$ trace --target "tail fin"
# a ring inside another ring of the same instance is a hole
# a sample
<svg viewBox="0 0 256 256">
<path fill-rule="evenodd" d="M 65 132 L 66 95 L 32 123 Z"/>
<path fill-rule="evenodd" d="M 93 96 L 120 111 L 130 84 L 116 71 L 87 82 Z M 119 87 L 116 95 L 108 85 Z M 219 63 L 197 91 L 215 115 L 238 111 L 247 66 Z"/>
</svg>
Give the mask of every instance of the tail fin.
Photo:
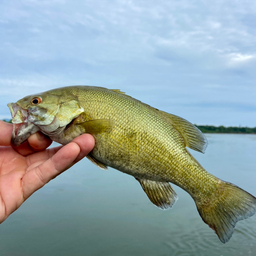
<svg viewBox="0 0 256 256">
<path fill-rule="evenodd" d="M 230 183 L 227 183 L 222 181 L 221 188 L 218 192 L 218 194 L 215 199 L 207 203 L 197 203 L 197 208 L 204 222 L 211 228 L 215 231 L 219 238 L 221 242 L 226 243 L 231 237 L 233 233 L 235 225 L 239 220 L 245 219 L 255 214 L 256 210 L 256 198 L 250 194 L 236 186 Z"/>
</svg>

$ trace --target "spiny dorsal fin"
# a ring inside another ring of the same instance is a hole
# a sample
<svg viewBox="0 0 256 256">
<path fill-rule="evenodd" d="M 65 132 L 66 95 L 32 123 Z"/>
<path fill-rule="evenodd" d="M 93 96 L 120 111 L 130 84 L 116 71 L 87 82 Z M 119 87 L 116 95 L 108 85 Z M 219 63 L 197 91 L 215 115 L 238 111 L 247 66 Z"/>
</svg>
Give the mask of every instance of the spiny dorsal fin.
<svg viewBox="0 0 256 256">
<path fill-rule="evenodd" d="M 204 134 L 196 127 L 192 124 L 186 120 L 182 118 L 175 115 L 170 114 L 163 111 L 160 111 L 162 115 L 164 115 L 172 124 L 180 133 L 183 137 L 185 141 L 185 145 L 190 148 L 199 152 L 204 153 L 206 149 L 208 143 L 206 138 Z"/>
<path fill-rule="evenodd" d="M 168 182 L 162 182 L 149 180 L 143 179 L 139 179 L 135 178 L 138 180 L 151 202 L 157 206 L 163 209 L 171 208 L 173 206 L 177 199 L 177 195 L 176 193 Z"/>
<path fill-rule="evenodd" d="M 128 95 L 124 92 L 120 91 L 120 89 L 109 89 L 112 91 L 116 93 L 118 93 L 130 99 L 132 99 L 138 102 L 142 103 L 141 101 L 140 101 L 136 99 L 131 96 Z M 146 105 L 148 105 L 144 103 L 142 104 Z M 149 104 L 148 106 L 150 107 Z"/>
<path fill-rule="evenodd" d="M 104 170 L 108 170 L 108 167 L 107 166 L 96 159 L 90 154 L 89 154 L 86 156 L 88 159 L 89 160 L 93 163 L 100 168 Z"/>
<path fill-rule="evenodd" d="M 125 92 L 123 92 L 119 89 L 109 89 L 112 91 L 117 92 L 115 93 L 125 94 Z"/>
</svg>

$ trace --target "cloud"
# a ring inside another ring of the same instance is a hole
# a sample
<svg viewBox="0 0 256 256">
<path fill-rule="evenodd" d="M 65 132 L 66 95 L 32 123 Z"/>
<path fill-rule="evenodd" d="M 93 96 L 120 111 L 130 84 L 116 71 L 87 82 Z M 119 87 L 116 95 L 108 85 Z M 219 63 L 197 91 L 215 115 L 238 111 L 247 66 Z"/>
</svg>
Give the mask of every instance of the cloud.
<svg viewBox="0 0 256 256">
<path fill-rule="evenodd" d="M 230 104 L 232 111 L 236 111 L 233 104 L 238 101 L 238 106 L 254 105 L 255 83 L 256 36 L 255 32 L 256 2 L 226 1 L 215 1 L 211 4 L 206 0 L 199 1 L 191 0 L 161 0 L 157 1 L 113 0 L 90 1 L 46 0 L 38 1 L 34 0 L 12 1 L 2 1 L 0 5 L 0 30 L 1 42 L 0 53 L 1 57 L 0 68 L 0 96 L 4 105 L 10 99 L 23 96 L 27 94 L 65 85 L 80 84 L 98 85 L 113 88 L 119 88 L 140 99 L 169 112 L 182 110 L 186 115 L 193 115 L 192 109 L 197 110 L 205 104 L 205 109 L 219 109 L 218 105 L 226 112 L 225 104 Z M 253 125 L 254 121 L 248 114 L 244 122 Z M 0 113 L 7 113 L 1 107 Z"/>
<path fill-rule="evenodd" d="M 232 68 L 233 67 L 237 67 L 252 64 L 256 64 L 252 62 L 255 62 L 256 58 L 256 53 L 255 55 L 251 54 L 232 53 L 231 53 L 227 55 L 227 65 Z"/>
</svg>

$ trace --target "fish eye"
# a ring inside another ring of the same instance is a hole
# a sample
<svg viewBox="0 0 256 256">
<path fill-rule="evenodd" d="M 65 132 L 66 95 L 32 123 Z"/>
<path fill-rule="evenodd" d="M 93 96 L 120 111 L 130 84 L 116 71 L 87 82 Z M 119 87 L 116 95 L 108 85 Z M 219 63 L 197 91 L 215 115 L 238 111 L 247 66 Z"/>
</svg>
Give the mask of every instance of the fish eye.
<svg viewBox="0 0 256 256">
<path fill-rule="evenodd" d="M 31 102 L 32 105 L 37 105 L 41 103 L 42 101 L 41 97 L 36 97 L 32 99 Z"/>
</svg>

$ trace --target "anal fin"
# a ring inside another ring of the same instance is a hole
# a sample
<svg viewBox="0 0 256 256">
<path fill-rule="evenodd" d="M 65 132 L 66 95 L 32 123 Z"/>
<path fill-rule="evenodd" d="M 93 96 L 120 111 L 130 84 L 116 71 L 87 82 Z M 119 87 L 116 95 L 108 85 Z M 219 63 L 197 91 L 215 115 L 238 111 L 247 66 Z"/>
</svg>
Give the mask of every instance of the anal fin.
<svg viewBox="0 0 256 256">
<path fill-rule="evenodd" d="M 158 207 L 164 209 L 171 208 L 174 204 L 178 198 L 176 193 L 168 182 L 162 182 L 150 180 L 143 179 L 139 179 L 135 178 L 138 180 L 142 187 L 144 191 L 147 195 L 151 202 L 157 206 Z"/>
</svg>

